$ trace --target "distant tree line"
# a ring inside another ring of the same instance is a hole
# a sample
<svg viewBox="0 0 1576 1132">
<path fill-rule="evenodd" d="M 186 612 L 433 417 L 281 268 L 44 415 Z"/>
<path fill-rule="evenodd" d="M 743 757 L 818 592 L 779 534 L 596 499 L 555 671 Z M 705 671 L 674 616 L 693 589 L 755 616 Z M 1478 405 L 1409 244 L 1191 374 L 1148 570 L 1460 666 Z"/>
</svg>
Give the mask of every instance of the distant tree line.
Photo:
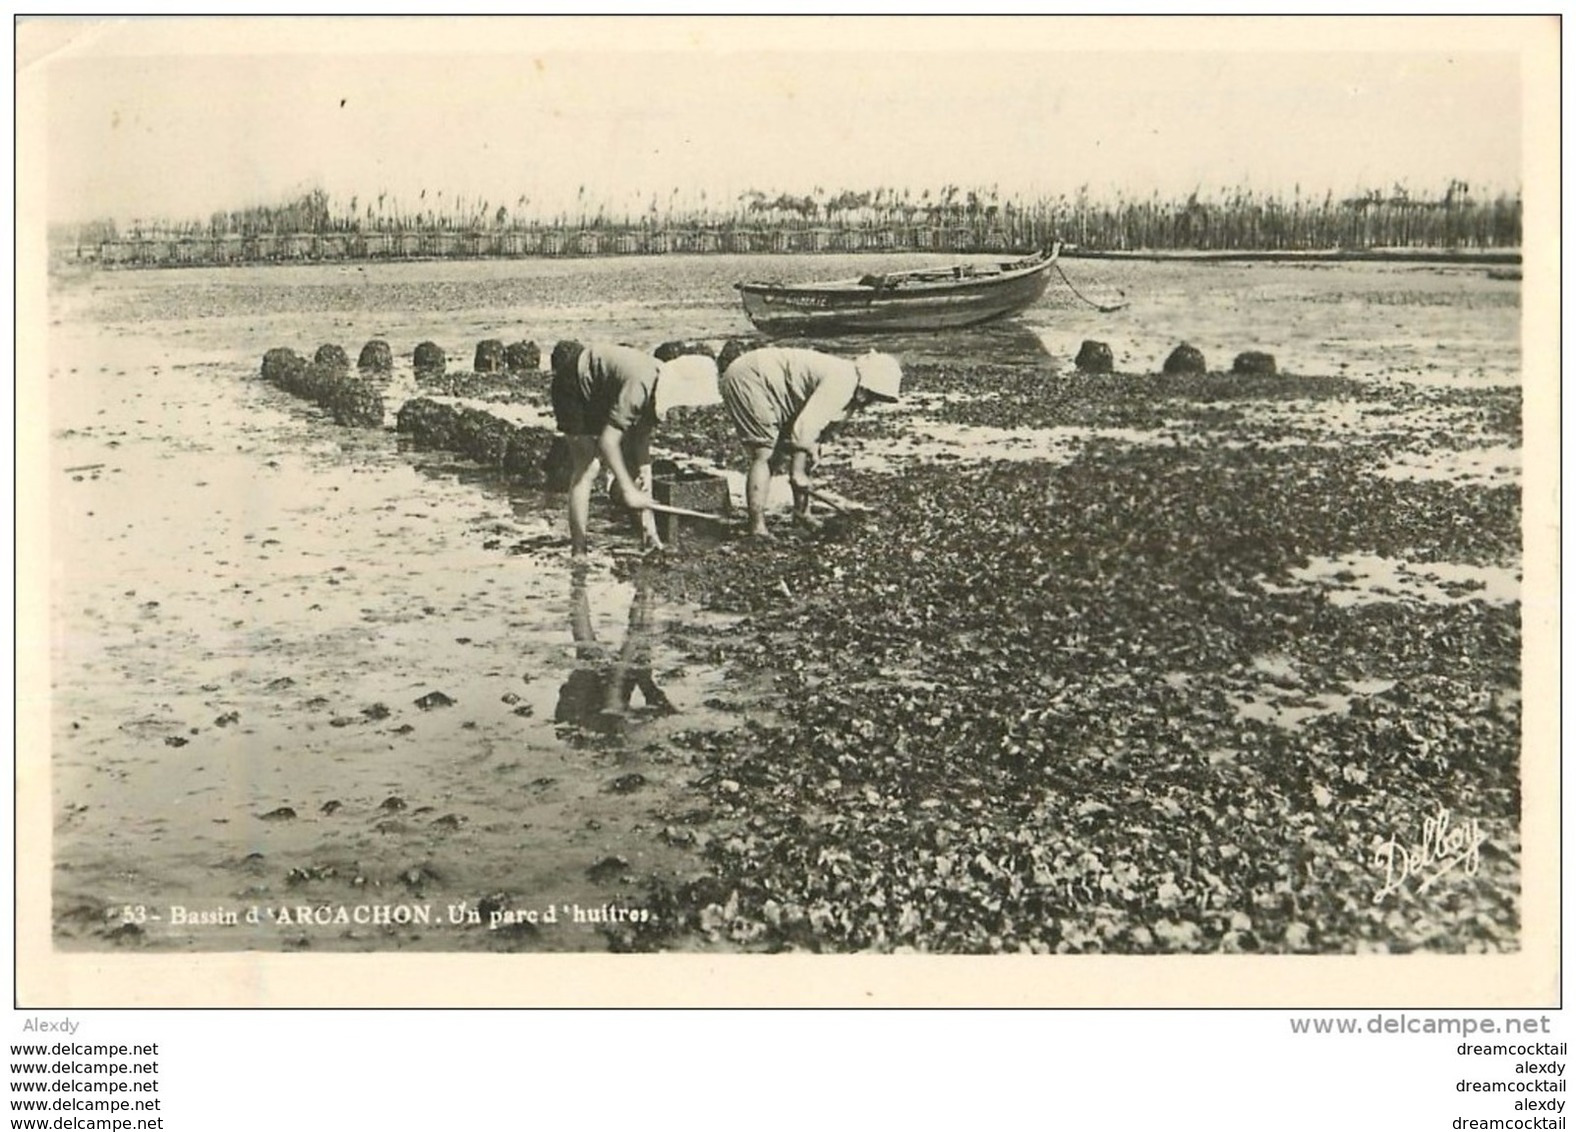
<svg viewBox="0 0 1576 1132">
<path fill-rule="evenodd" d="M 600 250 L 675 250 L 672 243 L 647 238 L 657 232 L 750 233 L 751 239 L 712 240 L 706 250 L 811 250 L 853 247 L 903 248 L 1039 247 L 1057 238 L 1089 251 L 1404 249 L 1515 248 L 1522 242 L 1521 194 L 1479 196 L 1464 181 L 1454 180 L 1438 195 L 1417 196 L 1403 186 L 1345 196 L 1262 193 L 1239 188 L 1181 198 L 1092 196 L 1086 187 L 1071 195 L 1031 199 L 950 185 L 935 193 L 885 188 L 799 194 L 749 190 L 724 203 L 675 189 L 612 205 L 594 202 L 582 185 L 574 208 L 537 209 L 525 194 L 508 203 L 422 190 L 413 205 L 399 202 L 386 191 L 338 202 L 318 188 L 285 202 L 215 212 L 205 221 L 138 220 L 121 229 L 107 220 L 80 226 L 75 237 L 83 250 L 106 243 L 441 233 L 468 234 L 469 241 L 444 241 L 444 247 L 506 246 L 487 234 L 549 231 L 595 237 L 581 242 Z"/>
</svg>

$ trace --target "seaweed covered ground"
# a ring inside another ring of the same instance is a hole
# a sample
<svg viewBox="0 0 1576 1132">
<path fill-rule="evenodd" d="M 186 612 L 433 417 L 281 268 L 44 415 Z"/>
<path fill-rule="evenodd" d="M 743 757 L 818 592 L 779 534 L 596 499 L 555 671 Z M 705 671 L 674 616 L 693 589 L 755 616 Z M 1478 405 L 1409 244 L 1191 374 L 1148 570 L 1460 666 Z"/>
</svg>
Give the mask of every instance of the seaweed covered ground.
<svg viewBox="0 0 1576 1132">
<path fill-rule="evenodd" d="M 732 729 L 681 732 L 706 805 L 663 817 L 662 839 L 698 848 L 696 869 L 646 878 L 652 920 L 613 931 L 614 947 L 1002 952 L 1462 952 L 1515 949 L 1519 934 L 1520 392 L 1514 388 L 1445 388 L 1327 377 L 1064 376 L 941 366 L 914 370 L 906 409 L 851 421 L 844 441 L 889 455 L 888 466 L 833 467 L 827 482 L 875 510 L 836 516 L 816 535 L 783 533 L 769 545 L 740 540 L 642 572 L 666 594 L 747 617 L 737 628 L 690 636 L 697 656 L 774 685 L 771 728 L 748 714 Z M 1046 459 L 951 459 L 937 449 L 903 457 L 901 439 L 1005 426 L 1079 430 L 1081 441 Z M 723 454 L 730 438 L 714 410 L 700 410 L 662 437 L 699 455 Z"/>
</svg>

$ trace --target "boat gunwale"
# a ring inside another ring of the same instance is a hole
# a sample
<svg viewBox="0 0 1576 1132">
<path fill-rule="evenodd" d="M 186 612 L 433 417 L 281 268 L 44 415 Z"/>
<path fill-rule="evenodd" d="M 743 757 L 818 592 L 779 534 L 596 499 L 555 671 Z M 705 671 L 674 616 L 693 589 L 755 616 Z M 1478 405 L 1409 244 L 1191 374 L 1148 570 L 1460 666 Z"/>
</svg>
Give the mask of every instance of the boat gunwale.
<svg viewBox="0 0 1576 1132">
<path fill-rule="evenodd" d="M 856 300 L 902 301 L 906 297 L 930 297 L 999 286 L 1026 278 L 1046 270 L 1058 261 L 1059 247 L 1024 266 L 986 276 L 948 278 L 932 281 L 919 281 L 885 287 L 861 283 L 863 277 L 795 284 L 786 284 L 757 280 L 738 282 L 733 285 L 736 290 L 759 295 L 767 294 L 789 300 L 796 295 L 818 296 L 837 295 Z M 1021 259 L 993 261 L 993 263 L 1022 263 Z"/>
</svg>

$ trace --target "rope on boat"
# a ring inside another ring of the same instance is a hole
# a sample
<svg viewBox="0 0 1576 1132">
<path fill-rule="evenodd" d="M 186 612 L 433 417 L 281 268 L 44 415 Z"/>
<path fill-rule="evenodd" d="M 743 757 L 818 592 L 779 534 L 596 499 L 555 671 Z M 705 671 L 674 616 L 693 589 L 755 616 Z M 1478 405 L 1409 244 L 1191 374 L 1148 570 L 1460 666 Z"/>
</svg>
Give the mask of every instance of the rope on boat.
<svg viewBox="0 0 1576 1132">
<path fill-rule="evenodd" d="M 1122 309 L 1128 304 L 1125 300 L 1121 303 L 1110 305 L 1102 305 L 1084 296 L 1072 283 L 1059 263 L 1055 263 L 1055 268 L 1063 281 L 1077 298 L 1094 308 L 1103 313 L 1111 313 Z"/>
</svg>

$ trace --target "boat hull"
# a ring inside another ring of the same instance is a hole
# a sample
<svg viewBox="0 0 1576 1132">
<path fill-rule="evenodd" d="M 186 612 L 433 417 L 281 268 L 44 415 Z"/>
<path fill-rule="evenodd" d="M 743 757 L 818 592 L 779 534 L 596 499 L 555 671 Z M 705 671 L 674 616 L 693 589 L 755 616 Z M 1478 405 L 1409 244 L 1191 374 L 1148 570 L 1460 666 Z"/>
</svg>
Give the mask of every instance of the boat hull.
<svg viewBox="0 0 1576 1132">
<path fill-rule="evenodd" d="M 856 283 L 795 286 L 754 283 L 738 284 L 747 318 L 762 332 L 772 335 L 944 330 L 976 325 L 1016 314 L 1040 299 L 1048 286 L 1048 270 L 1056 258 L 1052 255 L 1023 268 L 980 277 L 959 276 L 956 281 L 927 281 L 911 285 L 886 287 Z"/>
</svg>

